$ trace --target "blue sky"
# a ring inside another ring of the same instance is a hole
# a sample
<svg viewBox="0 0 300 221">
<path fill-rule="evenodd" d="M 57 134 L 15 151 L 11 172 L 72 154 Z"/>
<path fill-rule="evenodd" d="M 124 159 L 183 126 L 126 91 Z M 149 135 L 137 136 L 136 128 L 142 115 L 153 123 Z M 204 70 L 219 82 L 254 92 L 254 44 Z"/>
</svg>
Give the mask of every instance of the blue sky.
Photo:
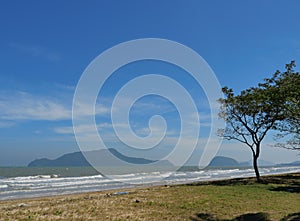
<svg viewBox="0 0 300 221">
<path fill-rule="evenodd" d="M 72 130 L 72 100 L 77 83 L 85 69 L 93 59 L 105 50 L 122 42 L 140 38 L 162 38 L 176 41 L 193 49 L 205 59 L 214 71 L 221 85 L 231 87 L 238 91 L 255 85 L 264 78 L 270 76 L 278 69 L 282 70 L 285 64 L 292 60 L 298 61 L 300 54 L 300 17 L 299 12 L 300 2 L 295 0 L 283 1 L 153 1 L 13 1 L 0 2 L 0 5 L 0 124 L 0 166 L 25 165 L 33 159 L 44 157 L 54 158 L 68 152 L 79 151 Z M 207 115 L 206 100 L 203 92 L 182 71 L 164 64 L 141 64 L 126 67 L 110 78 L 103 90 L 103 97 L 99 99 L 97 123 L 99 130 L 106 134 L 109 145 L 117 145 L 112 135 L 108 117 L 110 100 L 123 83 L 135 76 L 152 72 L 175 72 L 178 80 L 187 87 L 197 102 L 199 111 Z M 168 122 L 168 131 L 171 137 L 175 137 L 178 132 L 178 114 L 170 103 L 158 97 L 144 97 L 134 106 L 132 112 L 132 128 L 141 135 L 147 134 L 147 123 L 151 114 L 162 114 Z M 269 147 L 272 138 L 268 138 L 260 158 L 275 162 L 289 162 L 299 159 L 298 153 Z M 247 148 L 236 142 L 224 142 L 218 154 L 233 157 L 241 161 L 251 159 L 251 153 Z M 204 139 L 207 135 L 205 127 L 200 137 Z M 168 148 L 161 147 L 157 152 L 167 152 Z M 84 129 L 88 139 L 89 128 Z M 152 157 L 157 154 L 154 150 Z M 173 141 L 165 146 L 172 145 Z"/>
</svg>

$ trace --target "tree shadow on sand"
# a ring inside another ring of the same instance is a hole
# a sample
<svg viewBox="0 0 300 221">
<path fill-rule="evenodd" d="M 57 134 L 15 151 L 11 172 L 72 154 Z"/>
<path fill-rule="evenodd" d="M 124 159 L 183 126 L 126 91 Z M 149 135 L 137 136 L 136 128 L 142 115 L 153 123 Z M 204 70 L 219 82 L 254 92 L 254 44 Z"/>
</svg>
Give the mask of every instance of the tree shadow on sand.
<svg viewBox="0 0 300 221">
<path fill-rule="evenodd" d="M 269 216 L 269 214 L 265 213 L 250 213 L 244 214 L 232 219 L 219 219 L 213 215 L 205 213 L 200 213 L 198 214 L 195 215 L 197 216 L 189 218 L 193 221 L 270 221 Z"/>
<path fill-rule="evenodd" d="M 289 215 L 281 219 L 280 221 L 300 221 L 300 212 L 296 213 L 290 214 Z"/>
<path fill-rule="evenodd" d="M 272 191 L 281 191 L 293 193 L 300 193 L 300 188 L 299 186 L 292 185 L 290 186 L 275 187 L 269 189 Z"/>
<path fill-rule="evenodd" d="M 300 177 L 299 175 L 291 174 L 285 174 L 287 175 L 282 175 L 270 177 L 268 181 L 269 183 L 274 184 L 278 184 L 281 186 L 271 187 L 268 189 L 271 191 L 281 191 L 293 193 L 300 193 Z"/>
<path fill-rule="evenodd" d="M 262 177 L 262 184 L 273 184 L 277 185 L 286 186 L 287 188 L 288 189 L 293 188 L 296 190 L 293 192 L 299 192 L 300 182 L 300 176 L 297 172 L 297 174 L 293 174 L 275 175 Z M 257 184 L 256 179 L 255 177 L 252 177 L 248 178 L 238 178 L 212 181 L 202 182 L 204 181 L 191 183 L 190 184 L 186 184 L 184 185 L 197 186 L 204 185 L 225 186 L 246 185 L 252 185 Z M 284 189 L 279 189 L 273 188 L 272 191 L 284 191 Z"/>
<path fill-rule="evenodd" d="M 193 221 L 271 221 L 268 213 L 249 213 L 238 216 L 232 219 L 219 219 L 215 216 L 211 214 L 205 213 L 199 213 L 194 216 L 190 217 L 190 220 Z M 289 215 L 281 219 L 280 221 L 300 221 L 300 213 L 292 213 L 294 214 L 289 214 Z"/>
</svg>

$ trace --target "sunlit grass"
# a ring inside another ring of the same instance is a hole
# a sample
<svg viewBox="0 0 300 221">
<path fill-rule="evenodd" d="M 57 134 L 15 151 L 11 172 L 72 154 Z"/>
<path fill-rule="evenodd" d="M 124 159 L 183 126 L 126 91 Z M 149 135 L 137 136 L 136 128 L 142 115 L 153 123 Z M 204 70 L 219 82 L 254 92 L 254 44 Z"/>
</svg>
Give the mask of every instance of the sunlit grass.
<svg viewBox="0 0 300 221">
<path fill-rule="evenodd" d="M 108 220 L 226 220 L 231 220 L 239 216 L 251 213 L 261 213 L 267 217 L 261 220 L 279 220 L 292 214 L 300 212 L 300 197 L 299 193 L 300 179 L 300 174 L 282 176 L 275 176 L 267 178 L 268 184 L 256 184 L 253 179 L 243 179 L 220 182 L 196 183 L 188 185 L 180 185 L 138 188 L 125 190 L 128 193 L 124 195 L 106 195 L 112 191 L 62 196 L 8 201 L 0 202 L 0 220 Z M 214 217 L 205 219 L 202 217 Z"/>
</svg>

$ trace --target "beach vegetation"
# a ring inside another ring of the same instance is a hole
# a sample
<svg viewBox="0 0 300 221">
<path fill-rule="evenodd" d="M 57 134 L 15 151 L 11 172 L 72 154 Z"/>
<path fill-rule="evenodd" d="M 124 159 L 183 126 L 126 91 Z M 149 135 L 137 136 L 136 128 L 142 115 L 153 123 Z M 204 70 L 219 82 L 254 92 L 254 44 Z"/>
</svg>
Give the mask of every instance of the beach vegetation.
<svg viewBox="0 0 300 221">
<path fill-rule="evenodd" d="M 226 127 L 219 129 L 218 134 L 222 137 L 229 140 L 236 140 L 248 146 L 252 152 L 253 166 L 258 183 L 262 181 L 260 177 L 258 166 L 258 161 L 261 151 L 262 142 L 271 130 L 278 132 L 277 137 L 286 135 L 286 133 L 295 135 L 286 143 L 296 150 L 299 145 L 300 101 L 300 75 L 294 71 L 295 63 L 293 60 L 291 63 L 286 65 L 286 72 L 276 71 L 272 78 L 266 78 L 263 83 L 259 83 L 258 86 L 243 90 L 239 94 L 235 94 L 233 89 L 226 87 L 221 88 L 225 98 L 218 99 L 221 105 L 219 116 L 227 122 Z"/>
<path fill-rule="evenodd" d="M 164 186 L 154 186 L 119 190 L 129 192 L 125 195 L 113 195 L 111 190 L 100 192 L 35 198 L 4 201 L 0 201 L 0 220 L 26 220 L 29 216 L 31 220 L 192 220 L 196 221 L 203 220 L 225 221 L 234 220 L 260 220 L 264 221 L 273 220 L 300 220 L 299 202 L 300 183 L 300 173 L 295 174 L 275 175 L 263 177 L 267 184 L 261 184 L 256 182 L 256 178 L 238 178 L 226 180 L 196 182 L 187 184 Z M 18 207 L 19 203 L 26 203 L 25 207 Z"/>
</svg>

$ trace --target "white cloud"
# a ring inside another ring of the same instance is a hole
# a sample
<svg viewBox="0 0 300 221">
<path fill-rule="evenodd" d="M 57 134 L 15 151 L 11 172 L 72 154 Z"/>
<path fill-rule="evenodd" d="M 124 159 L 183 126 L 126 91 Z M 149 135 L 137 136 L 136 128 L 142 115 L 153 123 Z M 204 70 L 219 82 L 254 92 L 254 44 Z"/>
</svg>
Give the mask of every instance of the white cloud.
<svg viewBox="0 0 300 221">
<path fill-rule="evenodd" d="M 82 136 L 84 135 L 85 136 L 92 132 L 94 132 L 95 128 L 95 125 L 85 125 L 83 124 L 76 127 L 76 131 L 77 135 Z M 74 134 L 74 128 L 71 126 L 68 126 L 64 127 L 60 127 L 54 128 L 54 132 L 60 134 Z M 99 123 L 101 124 L 97 124 L 96 127 L 98 130 L 99 131 L 105 133 L 110 133 L 112 128 L 113 128 L 112 124 L 108 123 Z M 122 128 L 127 128 L 127 125 L 123 124 L 117 124 L 113 126 L 115 127 Z"/>
<path fill-rule="evenodd" d="M 110 109 L 102 105 L 98 104 L 96 104 L 95 109 L 92 105 L 92 107 L 87 104 L 83 103 L 77 103 L 76 106 L 76 118 L 77 116 L 79 118 L 93 115 L 92 116 L 96 114 L 97 115 L 105 115 L 110 113 Z"/>
<path fill-rule="evenodd" d="M 63 120 L 70 119 L 72 115 L 71 116 L 71 111 L 69 107 L 62 101 L 57 100 L 52 98 L 32 95 L 28 93 L 23 92 L 10 93 L 12 94 L 4 93 L 0 93 L 0 119 L 9 120 L 50 120 L 48 121 L 55 120 Z"/>
<path fill-rule="evenodd" d="M 72 118 L 72 97 L 68 95 L 68 96 L 61 95 L 60 98 L 42 95 L 34 95 L 26 92 L 18 91 L 16 92 L 0 92 L 0 120 L 12 121 L 27 120 L 41 120 L 48 121 L 71 120 Z M 109 109 L 102 105 L 96 104 L 96 114 L 101 115 L 109 113 Z M 85 116 L 93 114 L 88 107 L 82 105 L 80 108 L 80 116 Z"/>
<path fill-rule="evenodd" d="M 74 127 L 57 127 L 59 128 L 54 128 L 54 132 L 58 134 L 73 134 L 74 133 L 73 128 Z"/>
<path fill-rule="evenodd" d="M 151 124 L 152 134 L 150 134 L 150 128 L 145 127 L 144 121 L 142 125 L 139 123 L 142 116 L 143 121 L 146 117 L 157 114 L 166 114 L 165 121 L 170 120 L 173 113 L 166 115 L 170 112 L 176 111 L 174 107 L 168 103 L 160 100 L 156 103 L 157 100 L 145 99 L 133 104 L 129 98 L 123 97 L 113 108 L 115 118 L 113 124 L 102 122 L 96 125 L 100 136 L 103 141 L 117 145 L 121 143 L 116 135 L 114 130 L 117 130 L 120 134 L 120 139 L 122 137 L 125 144 L 146 148 L 161 141 L 163 142 L 159 144 L 162 147 L 171 148 L 175 146 L 180 138 L 181 139 L 180 143 L 183 149 L 188 148 L 195 144 L 198 140 L 198 149 L 205 145 L 207 139 L 199 138 L 199 134 L 195 134 L 198 130 L 194 128 L 205 127 L 210 127 L 211 116 L 209 112 L 204 111 L 200 113 L 185 114 L 184 125 L 185 123 L 185 131 L 181 131 L 178 124 L 168 127 L 166 132 L 164 127 L 159 124 Z M 82 122 L 78 121 L 78 123 L 83 123 L 76 128 L 76 137 L 82 141 L 85 147 L 92 147 L 99 148 L 99 137 L 94 125 L 84 124 L 84 117 Z M 124 108 L 134 106 L 134 117 L 133 125 L 128 125 L 127 122 L 128 115 L 124 114 Z M 74 135 L 73 127 L 58 127 L 53 130 L 58 134 L 67 135 Z M 77 104 L 81 108 L 77 108 L 80 112 L 78 116 L 91 115 L 93 111 L 84 104 Z M 110 109 L 100 105 L 98 110 L 96 107 L 98 113 L 106 114 L 110 113 Z M 195 119 L 196 114 L 199 114 L 200 125 Z M 130 127 L 134 128 L 134 132 L 132 131 Z M 135 133 L 136 136 L 131 136 Z"/>
<path fill-rule="evenodd" d="M 137 143 L 137 139 L 133 141 L 134 137 L 127 135 L 131 132 L 127 124 L 117 124 L 113 125 L 109 123 L 99 123 L 96 127 L 100 136 L 101 136 L 102 140 L 109 142 L 119 142 L 113 130 L 116 129 L 121 133 L 122 133 L 122 137 L 127 137 L 127 140 L 125 140 L 125 143 Z M 198 137 L 193 138 L 187 133 L 181 134 L 181 138 L 179 132 L 172 130 L 168 130 L 165 135 L 164 140 L 164 145 L 168 146 L 176 144 L 180 136 L 181 141 L 187 146 L 193 144 L 196 140 L 203 144 L 206 142 L 206 138 L 196 138 Z M 98 136 L 95 136 L 95 125 L 81 125 L 76 128 L 76 136 L 84 141 L 95 142 L 98 140 Z M 162 128 L 156 127 L 152 127 L 152 132 L 154 136 L 146 138 L 148 142 L 152 143 L 162 137 L 160 135 L 165 132 Z M 73 126 L 68 126 L 66 127 L 60 127 L 54 128 L 54 132 L 58 134 L 74 134 Z M 137 132 L 136 136 L 145 136 L 149 135 L 150 129 L 148 128 L 141 128 L 136 130 Z M 140 139 L 138 144 L 141 146 L 145 145 L 145 140 Z"/>
</svg>

